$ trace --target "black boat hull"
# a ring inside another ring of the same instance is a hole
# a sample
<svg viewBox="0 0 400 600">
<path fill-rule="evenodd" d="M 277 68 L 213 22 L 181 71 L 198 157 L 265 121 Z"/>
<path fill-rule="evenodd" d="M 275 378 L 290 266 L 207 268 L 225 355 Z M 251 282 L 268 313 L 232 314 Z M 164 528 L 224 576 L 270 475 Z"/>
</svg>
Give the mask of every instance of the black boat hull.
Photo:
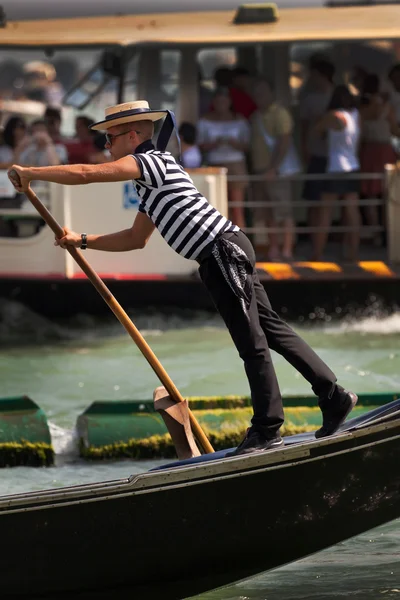
<svg viewBox="0 0 400 600">
<path fill-rule="evenodd" d="M 159 471 L 102 488 L 101 484 L 72 488 L 35 495 L 16 496 L 7 504 L 0 504 L 1 531 L 6 555 L 0 563 L 2 598 L 106 598 L 147 598 L 180 599 L 257 574 L 298 559 L 389 521 L 400 517 L 400 419 L 394 419 L 325 440 L 295 444 L 274 452 Z"/>
</svg>

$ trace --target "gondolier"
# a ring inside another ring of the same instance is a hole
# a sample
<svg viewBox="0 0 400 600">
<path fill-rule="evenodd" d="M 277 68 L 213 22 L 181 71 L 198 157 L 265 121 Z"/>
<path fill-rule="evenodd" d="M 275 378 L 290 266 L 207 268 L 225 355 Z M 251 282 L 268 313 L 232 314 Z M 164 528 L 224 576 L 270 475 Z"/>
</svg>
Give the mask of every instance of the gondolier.
<svg viewBox="0 0 400 600">
<path fill-rule="evenodd" d="M 309 382 L 318 398 L 323 416 L 323 425 L 316 433 L 316 437 L 328 436 L 336 432 L 356 403 L 357 396 L 338 385 L 334 374 L 309 346 L 274 312 L 256 271 L 254 249 L 245 234 L 234 224 L 217 211 L 195 187 L 190 177 L 165 148 L 175 128 L 174 114 L 165 110 L 152 110 L 146 101 L 137 101 L 106 108 L 104 120 L 92 125 L 92 129 L 106 131 L 107 145 L 114 162 L 92 165 L 63 165 L 51 167 L 22 167 L 14 164 L 9 171 L 15 170 L 21 179 L 19 183 L 10 177 L 18 191 L 24 192 L 35 179 L 67 185 L 133 180 L 141 202 L 133 225 L 125 230 L 109 234 L 95 234 L 77 233 L 65 228 L 65 236 L 54 243 L 64 248 L 69 245 L 103 251 L 126 251 L 144 248 L 156 227 L 171 248 L 184 257 L 198 262 L 200 277 L 208 290 L 216 307 L 226 324 L 244 365 L 250 387 L 253 406 L 251 425 L 244 440 L 233 454 L 244 454 L 278 447 L 283 444 L 279 431 L 284 419 L 281 395 L 270 352 L 271 348 L 286 358 Z M 165 118 L 157 139 L 157 147 L 153 146 L 154 122 Z"/>
</svg>

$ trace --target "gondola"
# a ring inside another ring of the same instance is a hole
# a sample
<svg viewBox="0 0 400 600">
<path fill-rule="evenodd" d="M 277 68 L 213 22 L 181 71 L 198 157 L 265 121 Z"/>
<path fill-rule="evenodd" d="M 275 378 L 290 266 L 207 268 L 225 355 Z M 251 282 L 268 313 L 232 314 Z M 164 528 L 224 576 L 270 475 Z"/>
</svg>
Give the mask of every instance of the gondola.
<svg viewBox="0 0 400 600">
<path fill-rule="evenodd" d="M 285 448 L 244 456 L 225 458 L 226 450 L 164 465 L 147 473 L 120 480 L 0 497 L 0 513 L 3 551 L 0 566 L 1 598 L 62 600 L 68 598 L 89 600 L 138 598 L 172 600 L 181 599 L 244 579 L 299 559 L 400 517 L 400 401 L 396 400 L 346 422 L 334 436 L 317 440 L 312 432 L 285 438 Z"/>
</svg>

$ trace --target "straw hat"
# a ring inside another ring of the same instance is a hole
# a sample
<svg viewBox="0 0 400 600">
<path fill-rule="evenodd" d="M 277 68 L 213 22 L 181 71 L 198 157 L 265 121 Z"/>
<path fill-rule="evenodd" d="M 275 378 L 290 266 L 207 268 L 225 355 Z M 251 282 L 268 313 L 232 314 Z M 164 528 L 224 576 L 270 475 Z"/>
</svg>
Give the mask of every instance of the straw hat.
<svg viewBox="0 0 400 600">
<path fill-rule="evenodd" d="M 94 130 L 107 130 L 108 128 L 123 124 L 143 120 L 157 121 L 165 117 L 168 111 L 160 110 L 157 111 L 151 110 L 147 101 L 139 100 L 141 101 L 129 102 L 109 107 L 105 109 L 105 120 L 93 124 L 90 128 Z"/>
</svg>

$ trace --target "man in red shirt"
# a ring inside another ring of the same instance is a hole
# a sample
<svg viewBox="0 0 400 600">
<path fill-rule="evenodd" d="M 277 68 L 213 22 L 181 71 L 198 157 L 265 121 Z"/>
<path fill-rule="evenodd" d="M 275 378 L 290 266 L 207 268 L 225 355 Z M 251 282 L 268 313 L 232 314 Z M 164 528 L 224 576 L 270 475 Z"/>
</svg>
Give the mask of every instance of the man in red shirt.
<svg viewBox="0 0 400 600">
<path fill-rule="evenodd" d="M 232 71 L 232 84 L 230 88 L 230 93 L 232 101 L 233 109 L 236 113 L 240 114 L 248 120 L 253 113 L 257 108 L 256 104 L 251 95 L 250 90 L 252 79 L 248 70 L 242 67 L 235 67 Z"/>
<path fill-rule="evenodd" d="M 94 122 L 92 119 L 84 115 L 76 117 L 75 126 L 76 134 L 74 139 L 68 141 L 67 146 L 70 164 L 88 164 L 92 162 L 91 157 L 98 151 L 94 144 L 94 133 L 89 129 Z"/>
<path fill-rule="evenodd" d="M 249 71 L 242 67 L 236 67 L 232 69 L 228 67 L 220 67 L 215 71 L 214 76 L 217 88 L 228 87 L 232 103 L 232 109 L 235 113 L 239 114 L 248 119 L 257 108 L 257 107 L 250 93 L 251 79 Z"/>
</svg>

